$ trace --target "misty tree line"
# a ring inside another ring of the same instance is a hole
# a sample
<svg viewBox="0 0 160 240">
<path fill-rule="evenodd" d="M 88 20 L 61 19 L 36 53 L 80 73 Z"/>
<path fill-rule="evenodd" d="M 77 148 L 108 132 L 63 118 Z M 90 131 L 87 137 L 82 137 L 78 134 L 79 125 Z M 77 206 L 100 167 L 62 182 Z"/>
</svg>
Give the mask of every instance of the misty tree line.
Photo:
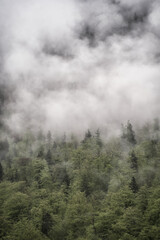
<svg viewBox="0 0 160 240">
<path fill-rule="evenodd" d="M 134 131 L 132 124 L 129 121 L 126 125 L 122 125 L 122 133 L 120 137 L 113 137 L 106 141 L 103 140 L 99 128 L 94 134 L 91 130 L 87 130 L 81 142 L 74 134 L 70 138 L 66 136 L 54 138 L 54 135 L 50 131 L 45 135 L 42 130 L 36 134 L 30 131 L 20 135 L 13 134 L 7 135 L 1 126 L 0 153 L 0 239 L 7 240 L 76 240 L 136 240 L 156 240 L 160 239 L 160 133 L 159 120 L 155 119 L 153 123 L 149 123 Z"/>
</svg>

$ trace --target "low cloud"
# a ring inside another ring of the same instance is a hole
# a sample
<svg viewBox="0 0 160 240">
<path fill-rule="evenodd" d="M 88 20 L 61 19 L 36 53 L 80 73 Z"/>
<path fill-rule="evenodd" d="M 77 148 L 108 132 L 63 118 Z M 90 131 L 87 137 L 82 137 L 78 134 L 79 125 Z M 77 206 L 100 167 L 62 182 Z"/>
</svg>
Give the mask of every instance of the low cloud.
<svg viewBox="0 0 160 240">
<path fill-rule="evenodd" d="M 0 41 L 1 63 L 1 76 L 5 76 L 5 84 L 13 89 L 12 94 L 12 100 L 6 104 L 6 109 L 10 114 L 4 117 L 7 126 L 14 131 L 21 131 L 25 128 L 51 130 L 58 133 L 69 132 L 81 133 L 88 128 L 107 128 L 109 132 L 118 129 L 121 123 L 129 119 L 134 123 L 140 124 L 160 115 L 159 93 L 160 87 L 159 81 L 160 75 L 159 64 L 160 58 L 159 11 L 160 5 L 158 0 L 153 1 L 143 0 L 139 1 L 123 0 L 116 1 L 94 0 L 83 1 L 77 0 L 53 0 L 32 0 L 27 1 L 15 0 L 14 4 L 9 0 L 2 0 L 0 4 L 0 30 L 2 37 Z"/>
</svg>

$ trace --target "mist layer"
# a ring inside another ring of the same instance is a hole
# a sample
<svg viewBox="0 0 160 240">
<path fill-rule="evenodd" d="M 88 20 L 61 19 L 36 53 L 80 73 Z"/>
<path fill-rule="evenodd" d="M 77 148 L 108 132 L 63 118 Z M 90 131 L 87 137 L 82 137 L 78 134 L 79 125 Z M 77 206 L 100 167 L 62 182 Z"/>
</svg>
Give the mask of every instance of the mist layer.
<svg viewBox="0 0 160 240">
<path fill-rule="evenodd" d="M 40 128 L 60 132 L 73 132 L 78 133 L 90 128 L 116 128 L 123 122 L 130 120 L 135 123 L 142 123 L 160 115 L 160 99 L 159 95 L 160 87 L 160 70 L 159 66 L 160 58 L 160 4 L 158 0 L 118 0 L 111 1 L 105 0 L 60 0 L 30 0 L 26 1 L 22 0 L 1 0 L 0 7 L 0 54 L 1 82 L 10 89 L 12 96 L 5 106 L 7 114 L 3 116 L 6 124 L 13 131 L 20 131 L 25 128 Z"/>
</svg>

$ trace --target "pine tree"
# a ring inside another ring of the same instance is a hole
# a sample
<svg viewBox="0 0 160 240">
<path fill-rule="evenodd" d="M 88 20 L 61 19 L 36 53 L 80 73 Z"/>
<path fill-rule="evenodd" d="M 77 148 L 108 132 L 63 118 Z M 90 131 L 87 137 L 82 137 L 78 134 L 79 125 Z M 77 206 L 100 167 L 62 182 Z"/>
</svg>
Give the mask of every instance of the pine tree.
<svg viewBox="0 0 160 240">
<path fill-rule="evenodd" d="M 51 214 L 47 212 L 43 214 L 42 219 L 42 224 L 41 229 L 42 233 L 43 233 L 48 236 L 48 234 L 51 229 L 53 224 L 51 215 L 49 215 Z"/>
<path fill-rule="evenodd" d="M 47 151 L 46 158 L 46 160 L 49 165 L 53 164 L 52 163 L 52 155 L 50 149 Z"/>
<path fill-rule="evenodd" d="M 135 134 L 132 127 L 132 125 L 128 120 L 127 127 L 127 138 L 128 142 L 133 143 L 131 144 L 136 144 Z"/>
<path fill-rule="evenodd" d="M 127 140 L 128 142 L 132 144 L 136 144 L 135 133 L 133 130 L 132 124 L 128 121 L 127 126 L 123 126 L 122 124 L 122 138 Z"/>
<path fill-rule="evenodd" d="M 96 134 L 96 142 L 99 147 L 102 147 L 102 141 L 100 135 L 100 130 L 98 128 L 95 134 Z"/>
<path fill-rule="evenodd" d="M 85 134 L 85 138 L 91 138 L 92 136 L 92 135 L 89 129 L 88 130 Z"/>
<path fill-rule="evenodd" d="M 130 167 L 135 170 L 138 171 L 138 167 L 137 158 L 135 154 L 134 150 L 133 150 L 130 155 Z"/>
<path fill-rule="evenodd" d="M 0 183 L 3 179 L 3 168 L 0 162 Z"/>
<path fill-rule="evenodd" d="M 88 128 L 88 130 L 85 134 L 84 140 L 81 142 L 84 143 L 89 139 L 91 139 L 92 135 L 90 130 Z"/>
<path fill-rule="evenodd" d="M 44 156 L 44 150 L 43 146 L 41 146 L 37 155 L 38 158 L 43 158 Z"/>
<path fill-rule="evenodd" d="M 132 177 L 131 181 L 129 185 L 129 186 L 133 193 L 137 193 L 138 191 L 138 187 L 135 177 Z"/>
</svg>

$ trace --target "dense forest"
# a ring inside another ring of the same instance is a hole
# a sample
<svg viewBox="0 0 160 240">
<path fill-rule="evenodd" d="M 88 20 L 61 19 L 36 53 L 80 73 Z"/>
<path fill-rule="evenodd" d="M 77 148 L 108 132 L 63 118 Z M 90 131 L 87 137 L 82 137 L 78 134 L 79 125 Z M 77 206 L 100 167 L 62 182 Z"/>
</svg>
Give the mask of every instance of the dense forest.
<svg viewBox="0 0 160 240">
<path fill-rule="evenodd" d="M 123 126 L 121 136 L 109 138 L 108 140 L 103 140 L 99 129 L 95 132 L 88 130 L 82 140 L 77 139 L 74 135 L 70 136 L 56 137 L 49 130 L 46 135 L 41 130 L 35 134 L 29 130 L 23 134 L 5 134 L 1 127 L 0 154 L 0 239 L 7 240 L 125 240 L 160 240 L 160 234 L 160 130 L 158 118 L 153 123 L 149 123 L 138 129 L 134 129 L 130 122 Z"/>
<path fill-rule="evenodd" d="M 18 0 L 0 0 L 0 240 L 160 240 L 160 0 Z"/>
</svg>

